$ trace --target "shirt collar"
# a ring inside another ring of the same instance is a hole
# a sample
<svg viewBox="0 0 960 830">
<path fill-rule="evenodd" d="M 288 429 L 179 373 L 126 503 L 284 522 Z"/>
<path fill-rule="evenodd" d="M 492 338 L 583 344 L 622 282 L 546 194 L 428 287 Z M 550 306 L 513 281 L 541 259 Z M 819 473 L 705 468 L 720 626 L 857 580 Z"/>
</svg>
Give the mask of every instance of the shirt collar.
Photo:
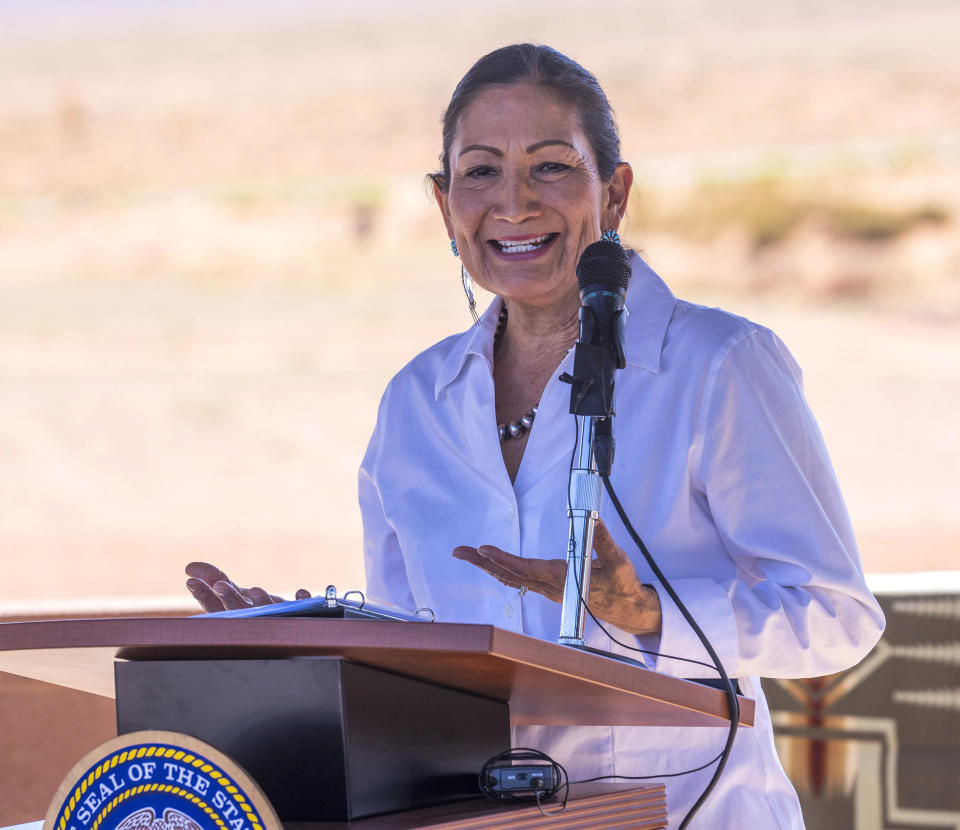
<svg viewBox="0 0 960 830">
<path fill-rule="evenodd" d="M 438 399 L 441 392 L 459 376 L 469 356 L 474 355 L 486 360 L 491 369 L 493 364 L 493 340 L 503 302 L 499 297 L 495 297 L 476 323 L 471 328 L 455 339 L 453 346 L 443 361 L 438 372 L 435 387 L 435 395 Z"/>
<path fill-rule="evenodd" d="M 667 328 L 674 312 L 676 299 L 666 284 L 637 253 L 629 251 L 632 275 L 626 300 L 627 312 L 625 358 L 627 363 L 658 373 L 660 366 L 660 356 Z M 441 392 L 459 376 L 469 356 L 474 355 L 482 358 L 492 367 L 493 340 L 502 304 L 501 299 L 497 296 L 480 317 L 480 321 L 458 338 L 441 365 L 435 384 L 435 395 L 438 399 Z"/>
<path fill-rule="evenodd" d="M 675 309 L 677 301 L 667 285 L 639 255 L 630 250 L 629 254 L 632 273 L 625 304 L 628 312 L 626 327 L 625 359 L 628 364 L 640 367 L 655 373 L 659 373 L 661 353 L 667 330 Z"/>
</svg>

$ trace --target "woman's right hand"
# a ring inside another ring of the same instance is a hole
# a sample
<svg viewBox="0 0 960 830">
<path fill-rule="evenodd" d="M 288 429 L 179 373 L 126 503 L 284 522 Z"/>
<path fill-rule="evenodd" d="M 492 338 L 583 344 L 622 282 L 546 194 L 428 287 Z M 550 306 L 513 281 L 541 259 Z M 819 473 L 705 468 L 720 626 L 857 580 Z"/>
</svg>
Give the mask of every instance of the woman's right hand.
<svg viewBox="0 0 960 830">
<path fill-rule="evenodd" d="M 203 562 L 191 562 L 186 566 L 185 571 L 189 578 L 186 583 L 186 587 L 206 612 L 213 612 L 246 608 L 286 601 L 282 597 L 270 594 L 260 587 L 240 588 L 222 571 L 214 565 Z M 296 593 L 296 600 L 311 598 L 311 592 L 301 588 Z"/>
</svg>

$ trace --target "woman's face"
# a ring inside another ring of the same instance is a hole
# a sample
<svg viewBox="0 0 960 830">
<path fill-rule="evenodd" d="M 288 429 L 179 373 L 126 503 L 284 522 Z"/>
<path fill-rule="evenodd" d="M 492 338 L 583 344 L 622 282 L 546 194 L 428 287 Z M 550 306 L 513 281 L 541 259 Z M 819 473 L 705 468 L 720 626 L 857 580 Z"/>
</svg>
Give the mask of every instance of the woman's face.
<svg viewBox="0 0 960 830">
<path fill-rule="evenodd" d="M 575 267 L 584 248 L 599 239 L 602 231 L 620 226 L 633 176 L 628 164 L 620 164 L 609 182 L 602 182 L 590 144 L 580 126 L 577 111 L 546 87 L 522 83 L 516 85 L 491 87 L 480 93 L 463 113 L 458 133 L 450 149 L 450 180 L 447 192 L 435 191 L 449 235 L 455 239 L 465 268 L 480 286 L 507 299 L 544 308 L 568 303 L 576 287 Z"/>
</svg>

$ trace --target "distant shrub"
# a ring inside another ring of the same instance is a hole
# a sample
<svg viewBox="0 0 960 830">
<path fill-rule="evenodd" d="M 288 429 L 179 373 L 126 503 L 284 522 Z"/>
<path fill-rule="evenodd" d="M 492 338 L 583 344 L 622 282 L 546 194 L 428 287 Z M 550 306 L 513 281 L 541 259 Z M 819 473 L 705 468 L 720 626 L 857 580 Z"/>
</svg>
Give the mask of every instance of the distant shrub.
<svg viewBox="0 0 960 830">
<path fill-rule="evenodd" d="M 870 242 L 884 241 L 895 238 L 923 224 L 943 224 L 949 219 L 949 214 L 944 208 L 934 205 L 927 205 L 905 210 L 893 210 L 860 203 L 846 203 L 827 206 L 825 210 L 828 220 L 828 227 L 836 236 Z"/>
<path fill-rule="evenodd" d="M 736 228 L 743 230 L 755 248 L 761 248 L 781 243 L 802 225 L 812 226 L 838 239 L 850 239 L 870 243 L 891 240 L 925 224 L 943 224 L 951 218 L 949 212 L 941 205 L 929 204 L 903 209 L 895 209 L 857 199 L 839 200 L 812 190 L 810 186 L 773 177 L 761 177 L 744 181 L 704 181 L 694 188 L 680 206 L 660 212 L 639 193 L 639 207 L 631 212 L 631 226 L 640 229 L 661 229 L 696 242 L 708 241 L 727 229 Z"/>
</svg>

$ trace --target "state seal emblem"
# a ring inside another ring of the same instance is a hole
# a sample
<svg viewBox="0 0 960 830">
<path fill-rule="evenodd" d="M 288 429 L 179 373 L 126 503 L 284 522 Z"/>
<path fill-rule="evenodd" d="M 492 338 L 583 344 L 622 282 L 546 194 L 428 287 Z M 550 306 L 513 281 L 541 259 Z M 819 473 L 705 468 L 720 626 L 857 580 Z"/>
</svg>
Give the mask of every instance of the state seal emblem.
<svg viewBox="0 0 960 830">
<path fill-rule="evenodd" d="M 44 821 L 43 830 L 281 830 L 281 825 L 270 803 L 256 784 L 240 766 L 219 750 L 190 736 L 172 732 L 144 731 L 119 736 L 92 751 L 74 766 L 55 795 Z"/>
</svg>

